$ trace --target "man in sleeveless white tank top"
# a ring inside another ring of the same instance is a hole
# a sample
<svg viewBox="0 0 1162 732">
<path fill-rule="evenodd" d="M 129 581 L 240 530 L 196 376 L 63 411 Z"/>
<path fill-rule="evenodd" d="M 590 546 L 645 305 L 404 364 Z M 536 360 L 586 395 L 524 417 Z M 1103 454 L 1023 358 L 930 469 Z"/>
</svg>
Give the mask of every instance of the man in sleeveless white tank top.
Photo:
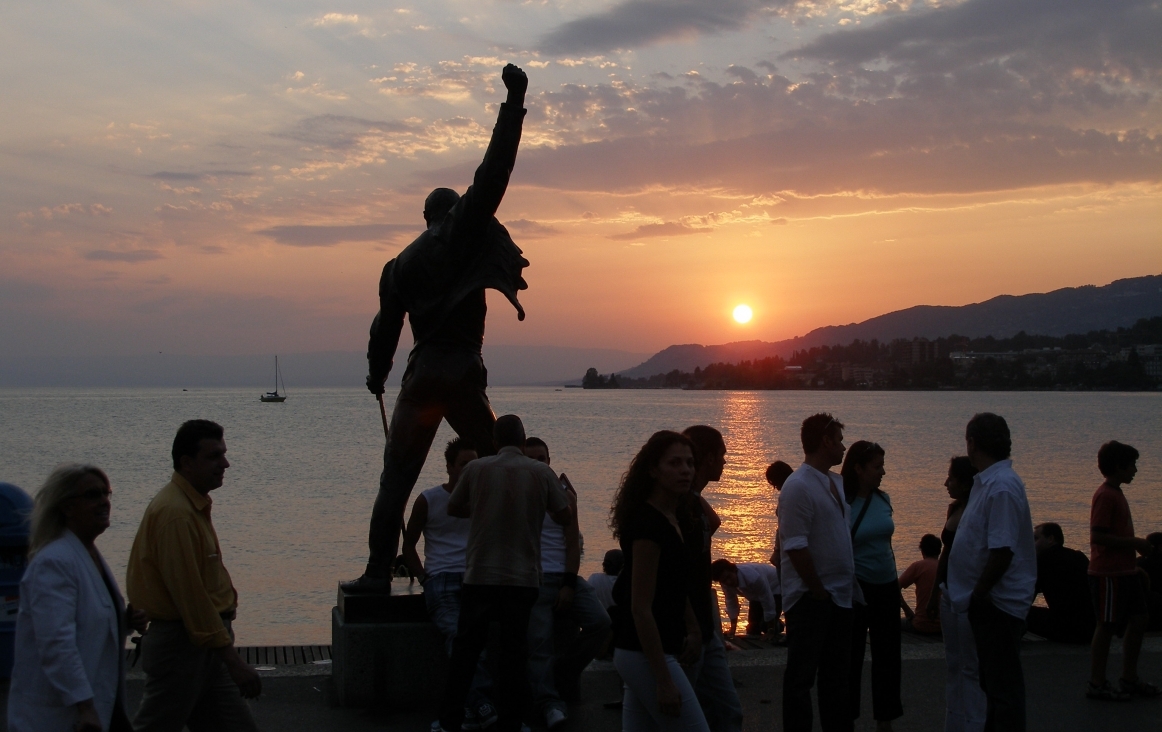
<svg viewBox="0 0 1162 732">
<path fill-rule="evenodd" d="M 542 581 L 537 601 L 530 616 L 528 637 L 529 651 L 529 676 L 535 705 L 549 729 L 555 729 L 566 722 L 568 710 L 565 697 L 576 699 L 580 674 L 596 655 L 611 628 L 610 618 L 592 586 L 578 575 L 581 550 L 576 508 L 578 496 L 566 476 L 561 474 L 560 479 L 567 492 L 573 519 L 565 526 L 549 520 L 544 521 L 541 536 Z M 524 454 L 549 466 L 550 460 L 547 444 L 538 437 L 529 437 L 525 443 Z"/>
<path fill-rule="evenodd" d="M 432 622 L 445 635 L 447 652 L 450 657 L 458 625 L 461 603 L 461 588 L 466 562 L 466 548 L 471 520 L 448 515 L 446 505 L 464 467 L 478 456 L 476 452 L 462 437 L 448 442 L 445 452 L 448 482 L 425 490 L 416 498 L 404 535 L 403 556 L 412 573 L 419 578 L 424 590 L 425 603 Z M 466 705 L 463 730 L 485 729 L 496 721 L 497 713 L 487 694 L 490 681 L 482 655 L 473 679 Z M 424 561 L 420 558 L 417 547 L 421 534 L 425 542 Z"/>
</svg>

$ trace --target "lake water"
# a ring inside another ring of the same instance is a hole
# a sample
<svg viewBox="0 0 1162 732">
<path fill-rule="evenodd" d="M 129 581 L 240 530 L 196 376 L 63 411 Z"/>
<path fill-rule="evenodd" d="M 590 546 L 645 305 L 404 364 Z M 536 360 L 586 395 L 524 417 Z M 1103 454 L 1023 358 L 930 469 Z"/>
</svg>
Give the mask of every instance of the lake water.
<svg viewBox="0 0 1162 732">
<path fill-rule="evenodd" d="M 949 457 L 964 452 L 963 427 L 975 411 L 994 411 L 1006 416 L 1014 435 L 1014 465 L 1028 485 L 1034 522 L 1055 521 L 1063 526 L 1067 543 L 1088 552 L 1087 525 L 1090 496 L 1099 483 L 1095 454 L 1102 441 L 1116 438 L 1140 449 L 1139 476 L 1126 491 L 1139 535 L 1162 529 L 1162 393 L 895 392 L 801 392 L 586 391 L 512 387 L 489 390 L 495 412 L 521 414 L 530 435 L 542 436 L 550 446 L 554 469 L 567 473 L 578 491 L 581 529 L 586 539 L 582 575 L 598 571 L 604 551 L 615 546 L 606 524 L 611 495 L 631 457 L 652 432 L 703 423 L 718 427 L 725 435 L 729 454 L 722 482 L 710 485 L 705 494 L 724 521 L 714 543 L 715 554 L 737 561 L 766 561 L 773 543 L 775 499 L 762 474 L 774 458 L 800 464 L 799 423 L 813 412 L 830 411 L 847 425 L 846 440 L 871 439 L 887 450 L 884 489 L 892 495 L 897 528 L 895 548 L 900 571 L 919 556 L 918 540 L 925 533 L 940 533 L 948 501 L 943 484 Z M 145 505 L 171 475 L 170 449 L 175 428 L 186 419 L 207 417 L 224 425 L 231 464 L 224 486 L 214 493 L 214 518 L 226 564 L 239 592 L 238 643 L 245 645 L 328 643 L 337 580 L 358 576 L 365 562 L 367 524 L 381 466 L 383 435 L 375 400 L 363 389 L 296 390 L 284 404 L 261 404 L 254 389 L 178 390 L 167 389 L 0 389 L 0 479 L 34 491 L 56 464 L 65 461 L 91 461 L 108 471 L 114 490 L 112 525 L 97 543 L 122 582 L 132 540 Z M 453 436 L 444 424 L 416 488 L 421 489 L 443 482 L 442 445 Z"/>
</svg>

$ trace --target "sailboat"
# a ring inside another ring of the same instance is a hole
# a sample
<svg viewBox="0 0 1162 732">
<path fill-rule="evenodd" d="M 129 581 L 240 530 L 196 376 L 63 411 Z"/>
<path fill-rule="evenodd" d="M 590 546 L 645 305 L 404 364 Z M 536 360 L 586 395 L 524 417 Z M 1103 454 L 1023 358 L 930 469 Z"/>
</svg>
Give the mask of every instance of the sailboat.
<svg viewBox="0 0 1162 732">
<path fill-rule="evenodd" d="M 279 383 L 282 381 L 281 374 L 278 364 L 278 358 L 276 354 L 275 359 L 275 386 L 274 391 L 265 393 L 259 397 L 261 402 L 275 402 L 280 403 L 285 401 L 287 397 L 286 394 L 285 382 L 282 383 L 283 393 L 279 393 Z"/>
</svg>

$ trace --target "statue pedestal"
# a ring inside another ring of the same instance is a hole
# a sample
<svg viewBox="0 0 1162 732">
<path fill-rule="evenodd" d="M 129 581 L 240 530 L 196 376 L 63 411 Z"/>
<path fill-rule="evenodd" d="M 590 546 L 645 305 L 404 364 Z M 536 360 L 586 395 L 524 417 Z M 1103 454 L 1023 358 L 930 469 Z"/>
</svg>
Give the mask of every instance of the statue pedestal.
<svg viewBox="0 0 1162 732">
<path fill-rule="evenodd" d="M 436 705 L 442 695 L 447 662 L 444 637 L 428 619 L 421 585 L 398 579 L 392 583 L 391 594 L 346 594 L 339 589 L 336 607 L 332 611 L 332 677 L 339 705 L 346 707 L 381 705 L 400 711 Z"/>
</svg>

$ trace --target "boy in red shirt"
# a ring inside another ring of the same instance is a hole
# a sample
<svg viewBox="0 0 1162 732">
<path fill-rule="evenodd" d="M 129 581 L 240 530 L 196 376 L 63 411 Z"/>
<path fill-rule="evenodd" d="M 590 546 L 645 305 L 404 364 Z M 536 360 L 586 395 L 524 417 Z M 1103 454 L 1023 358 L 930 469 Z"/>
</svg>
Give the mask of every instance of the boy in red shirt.
<svg viewBox="0 0 1162 732">
<path fill-rule="evenodd" d="M 1087 698 L 1117 701 L 1129 700 L 1133 696 L 1154 697 L 1162 693 L 1159 688 L 1138 678 L 1137 667 L 1144 632 L 1150 618 L 1142 575 L 1136 564 L 1136 553 L 1147 555 L 1154 549 L 1148 541 L 1135 536 L 1130 510 L 1121 486 L 1132 481 L 1137 471 L 1138 450 L 1114 440 L 1100 447 L 1097 466 L 1106 479 L 1093 495 L 1090 521 L 1091 535 L 1090 586 L 1097 624 L 1091 648 L 1091 678 L 1087 692 Z M 1111 686 L 1105 675 L 1111 638 L 1124 635 L 1122 675 L 1118 687 Z"/>
</svg>

